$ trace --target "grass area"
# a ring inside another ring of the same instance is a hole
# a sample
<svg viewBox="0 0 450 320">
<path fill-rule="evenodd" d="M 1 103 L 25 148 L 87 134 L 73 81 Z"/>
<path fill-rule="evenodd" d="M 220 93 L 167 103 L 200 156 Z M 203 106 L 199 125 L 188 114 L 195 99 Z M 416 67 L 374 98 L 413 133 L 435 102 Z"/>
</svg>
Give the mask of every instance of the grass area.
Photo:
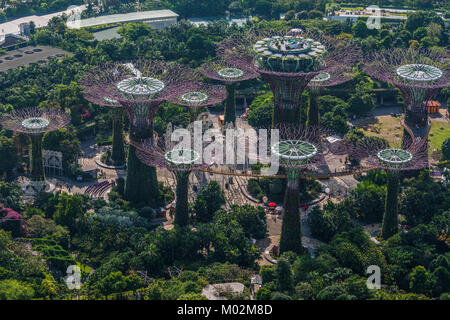
<svg viewBox="0 0 450 320">
<path fill-rule="evenodd" d="M 358 126 L 363 130 L 365 135 L 370 136 L 375 136 L 380 137 L 385 139 L 389 142 L 391 147 L 400 147 L 402 142 L 403 128 L 400 123 L 401 118 L 389 116 L 381 116 L 374 118 L 362 123 Z"/>
<path fill-rule="evenodd" d="M 367 136 L 373 136 L 382 137 L 389 141 L 391 147 L 401 147 L 401 144 L 403 132 L 403 128 L 400 123 L 401 118 L 392 117 L 390 116 L 380 116 L 366 121 L 360 124 L 359 126 Z M 450 124 L 436 119 L 431 119 L 432 125 L 428 139 L 429 143 L 429 155 L 435 160 L 440 160 L 440 152 L 443 142 L 448 138 L 450 138 Z"/>
<path fill-rule="evenodd" d="M 450 124 L 440 121 L 436 120 L 432 120 L 432 125 L 428 139 L 429 143 L 429 150 L 430 154 L 437 151 L 441 150 L 442 144 L 447 138 L 450 138 Z"/>
</svg>

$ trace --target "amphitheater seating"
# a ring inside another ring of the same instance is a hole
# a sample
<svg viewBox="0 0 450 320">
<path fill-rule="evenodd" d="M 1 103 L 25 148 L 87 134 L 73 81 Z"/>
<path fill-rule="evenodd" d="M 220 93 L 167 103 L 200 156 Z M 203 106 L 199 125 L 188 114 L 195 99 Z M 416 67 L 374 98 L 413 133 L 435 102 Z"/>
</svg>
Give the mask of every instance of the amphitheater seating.
<svg viewBox="0 0 450 320">
<path fill-rule="evenodd" d="M 103 182 L 89 186 L 85 191 L 84 194 L 88 195 L 94 198 L 98 197 L 102 197 L 106 191 L 114 185 L 115 185 L 115 182 L 113 180 L 112 182 L 108 181 L 103 181 Z"/>
</svg>

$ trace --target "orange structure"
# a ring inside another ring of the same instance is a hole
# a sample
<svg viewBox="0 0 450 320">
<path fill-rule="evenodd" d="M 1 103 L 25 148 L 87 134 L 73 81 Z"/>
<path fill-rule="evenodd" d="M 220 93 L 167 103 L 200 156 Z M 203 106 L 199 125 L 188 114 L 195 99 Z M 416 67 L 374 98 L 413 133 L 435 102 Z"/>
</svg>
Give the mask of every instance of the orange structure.
<svg viewBox="0 0 450 320">
<path fill-rule="evenodd" d="M 220 114 L 218 118 L 219 122 L 219 123 L 221 126 L 224 125 L 224 115 L 222 114 Z"/>
<path fill-rule="evenodd" d="M 438 101 L 437 101 L 432 100 L 427 102 L 428 114 L 430 114 L 439 113 L 439 109 L 441 105 Z"/>
</svg>

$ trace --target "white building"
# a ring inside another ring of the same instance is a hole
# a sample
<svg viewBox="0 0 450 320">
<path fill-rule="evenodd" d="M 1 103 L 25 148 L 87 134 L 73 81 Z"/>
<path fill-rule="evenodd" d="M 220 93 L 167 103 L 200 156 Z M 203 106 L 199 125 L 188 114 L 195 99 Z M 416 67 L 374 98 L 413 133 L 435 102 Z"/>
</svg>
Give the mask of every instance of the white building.
<svg viewBox="0 0 450 320">
<path fill-rule="evenodd" d="M 70 18 L 66 25 L 70 28 L 76 28 L 91 27 L 100 25 L 120 23 L 143 22 L 149 24 L 158 29 L 161 29 L 166 27 L 177 23 L 177 19 L 179 15 L 170 10 L 154 10 L 152 11 L 135 12 L 124 14 L 118 14 L 102 16 L 91 18 L 79 20 L 78 19 L 72 20 Z"/>
</svg>

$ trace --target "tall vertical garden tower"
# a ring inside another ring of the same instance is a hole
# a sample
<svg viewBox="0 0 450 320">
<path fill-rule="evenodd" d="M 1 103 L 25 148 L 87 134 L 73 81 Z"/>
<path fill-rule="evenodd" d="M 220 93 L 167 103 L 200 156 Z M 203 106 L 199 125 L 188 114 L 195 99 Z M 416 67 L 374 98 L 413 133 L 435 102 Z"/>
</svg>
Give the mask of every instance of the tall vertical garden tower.
<svg viewBox="0 0 450 320">
<path fill-rule="evenodd" d="M 195 78 L 196 74 L 193 70 L 171 62 L 144 60 L 140 60 L 132 63 L 118 63 L 102 66 L 88 72 L 85 77 L 90 79 L 90 87 L 89 91 L 93 102 L 116 101 L 122 105 L 127 112 L 131 126 L 129 138 L 134 143 L 140 143 L 153 136 L 153 117 L 156 110 L 167 98 L 176 92 L 181 84 L 191 81 Z M 156 169 L 140 162 L 135 153 L 136 147 L 132 142 L 129 148 L 127 163 L 127 168 L 124 197 L 135 204 L 148 204 L 152 206 L 157 205 L 159 196 L 156 173 Z"/>
<path fill-rule="evenodd" d="M 57 130 L 64 127 L 70 123 L 70 115 L 62 111 L 56 110 L 45 110 L 37 108 L 28 108 L 13 111 L 4 115 L 0 119 L 0 125 L 9 130 L 26 134 L 30 137 L 31 143 L 31 173 L 31 187 L 35 193 L 39 193 L 45 189 L 45 179 L 43 163 L 42 146 L 42 138 L 45 133 Z"/>
<path fill-rule="evenodd" d="M 274 103 L 273 124 L 282 123 L 299 123 L 301 102 L 303 92 L 310 81 L 319 74 L 329 72 L 340 66 L 355 65 L 359 59 L 359 48 L 350 42 L 330 37 L 326 38 L 318 33 L 308 33 L 297 30 L 288 32 L 278 33 L 272 32 L 250 33 L 226 39 L 220 44 L 218 52 L 224 57 L 233 57 L 239 61 L 240 65 L 246 65 L 255 69 L 265 81 L 269 83 L 274 96 Z M 254 58 L 248 60 L 249 55 Z"/>
</svg>

